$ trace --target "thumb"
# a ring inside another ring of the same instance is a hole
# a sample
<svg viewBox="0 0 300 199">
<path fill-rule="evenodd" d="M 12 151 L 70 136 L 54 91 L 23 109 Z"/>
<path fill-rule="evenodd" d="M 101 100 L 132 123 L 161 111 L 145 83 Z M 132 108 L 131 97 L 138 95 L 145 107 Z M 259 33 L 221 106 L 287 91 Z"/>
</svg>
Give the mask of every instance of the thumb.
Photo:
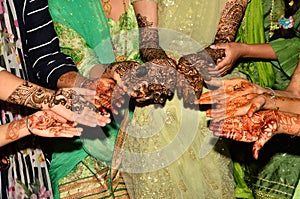
<svg viewBox="0 0 300 199">
<path fill-rule="evenodd" d="M 216 44 L 210 45 L 210 48 L 216 50 L 221 49 L 225 49 L 226 48 L 226 44 L 224 43 L 218 43 Z"/>
</svg>

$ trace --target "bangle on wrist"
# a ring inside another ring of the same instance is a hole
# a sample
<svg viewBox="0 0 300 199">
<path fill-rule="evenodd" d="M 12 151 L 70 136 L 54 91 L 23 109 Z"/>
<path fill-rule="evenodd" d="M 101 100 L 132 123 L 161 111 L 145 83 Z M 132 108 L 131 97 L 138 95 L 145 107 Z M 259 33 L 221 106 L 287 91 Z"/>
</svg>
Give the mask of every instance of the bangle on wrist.
<svg viewBox="0 0 300 199">
<path fill-rule="evenodd" d="M 32 131 L 30 127 L 28 119 L 30 117 L 26 116 L 26 126 L 28 131 L 31 135 L 35 135 Z"/>
<path fill-rule="evenodd" d="M 265 88 L 268 89 L 272 92 L 267 94 L 270 94 L 272 96 L 270 97 L 273 101 L 274 102 L 274 106 L 273 110 L 279 110 L 279 107 L 277 106 L 276 99 L 277 98 L 276 95 L 275 91 L 272 89 L 268 87 Z"/>
</svg>

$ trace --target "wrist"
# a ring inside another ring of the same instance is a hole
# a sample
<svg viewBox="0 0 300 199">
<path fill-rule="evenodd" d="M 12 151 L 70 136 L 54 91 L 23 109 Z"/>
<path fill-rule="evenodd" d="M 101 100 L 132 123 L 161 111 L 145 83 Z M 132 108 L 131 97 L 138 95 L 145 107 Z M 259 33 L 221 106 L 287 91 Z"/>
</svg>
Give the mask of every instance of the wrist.
<svg viewBox="0 0 300 199">
<path fill-rule="evenodd" d="M 275 91 L 272 89 L 267 87 L 265 88 L 269 90 L 268 92 L 264 92 L 263 94 L 265 97 L 265 103 L 263 107 L 265 109 L 275 110 L 279 110 L 279 107 L 277 105 L 277 97 Z"/>
<path fill-rule="evenodd" d="M 86 78 L 81 75 L 77 72 L 73 71 L 66 73 L 61 76 L 58 80 L 57 85 L 58 88 L 65 88 L 80 87 L 80 85 Z"/>
<path fill-rule="evenodd" d="M 240 48 L 239 53 L 239 58 L 251 58 L 251 52 L 250 54 L 251 50 L 251 45 L 246 44 L 242 43 L 238 43 L 239 46 L 236 46 L 239 50 Z"/>
<path fill-rule="evenodd" d="M 34 135 L 34 132 L 33 134 L 31 127 L 30 129 L 30 125 L 29 116 L 26 116 L 25 121 L 26 135 Z"/>
</svg>

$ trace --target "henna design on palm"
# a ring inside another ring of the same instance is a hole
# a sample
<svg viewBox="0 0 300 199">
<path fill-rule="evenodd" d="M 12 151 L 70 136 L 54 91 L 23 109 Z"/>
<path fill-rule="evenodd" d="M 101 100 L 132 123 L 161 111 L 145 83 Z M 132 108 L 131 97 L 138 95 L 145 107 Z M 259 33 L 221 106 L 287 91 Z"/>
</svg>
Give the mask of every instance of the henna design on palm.
<svg viewBox="0 0 300 199">
<path fill-rule="evenodd" d="M 213 121 L 209 127 L 213 131 L 214 135 L 219 137 L 232 139 L 234 140 L 246 142 L 255 142 L 253 146 L 253 156 L 257 159 L 260 150 L 263 146 L 269 139 L 276 134 L 279 126 L 278 119 L 278 111 L 268 110 L 260 111 L 256 113 L 251 117 L 247 116 L 247 115 L 228 118 L 217 122 Z"/>
<path fill-rule="evenodd" d="M 79 129 L 75 128 L 76 123 L 62 120 L 59 116 L 54 113 L 50 111 L 40 111 L 28 117 L 28 126 L 34 134 L 45 137 L 69 137 L 78 136 L 80 131 Z"/>
<path fill-rule="evenodd" d="M 248 115 L 231 117 L 220 121 L 215 121 L 213 120 L 209 128 L 213 131 L 215 136 L 226 138 L 244 142 L 255 142 L 253 146 L 253 155 L 257 160 L 259 152 L 266 142 L 272 138 L 275 134 L 282 133 L 288 134 L 294 136 L 300 136 L 300 115 L 276 110 L 263 110 L 258 112 L 257 112 L 250 117 Z"/>
<path fill-rule="evenodd" d="M 25 128 L 26 126 L 25 122 L 25 118 L 21 119 L 16 121 L 14 121 L 10 123 L 9 124 L 7 131 L 6 138 L 8 140 L 17 140 L 19 137 L 19 133 L 20 129 Z"/>
</svg>

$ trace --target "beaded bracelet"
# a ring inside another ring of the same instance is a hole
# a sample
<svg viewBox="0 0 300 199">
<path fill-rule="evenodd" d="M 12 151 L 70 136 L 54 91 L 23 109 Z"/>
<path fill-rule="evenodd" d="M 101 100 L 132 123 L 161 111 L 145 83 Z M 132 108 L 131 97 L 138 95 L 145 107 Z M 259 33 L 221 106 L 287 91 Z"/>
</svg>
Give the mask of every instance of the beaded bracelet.
<svg viewBox="0 0 300 199">
<path fill-rule="evenodd" d="M 271 91 L 271 97 L 269 98 L 273 99 L 274 103 L 274 110 L 279 110 L 279 107 L 277 106 L 276 99 L 277 98 L 276 95 L 275 91 L 272 89 L 268 87 L 265 87 Z"/>
<path fill-rule="evenodd" d="M 35 135 L 32 131 L 29 125 L 28 116 L 26 116 L 26 125 L 27 129 L 31 135 Z"/>
</svg>

